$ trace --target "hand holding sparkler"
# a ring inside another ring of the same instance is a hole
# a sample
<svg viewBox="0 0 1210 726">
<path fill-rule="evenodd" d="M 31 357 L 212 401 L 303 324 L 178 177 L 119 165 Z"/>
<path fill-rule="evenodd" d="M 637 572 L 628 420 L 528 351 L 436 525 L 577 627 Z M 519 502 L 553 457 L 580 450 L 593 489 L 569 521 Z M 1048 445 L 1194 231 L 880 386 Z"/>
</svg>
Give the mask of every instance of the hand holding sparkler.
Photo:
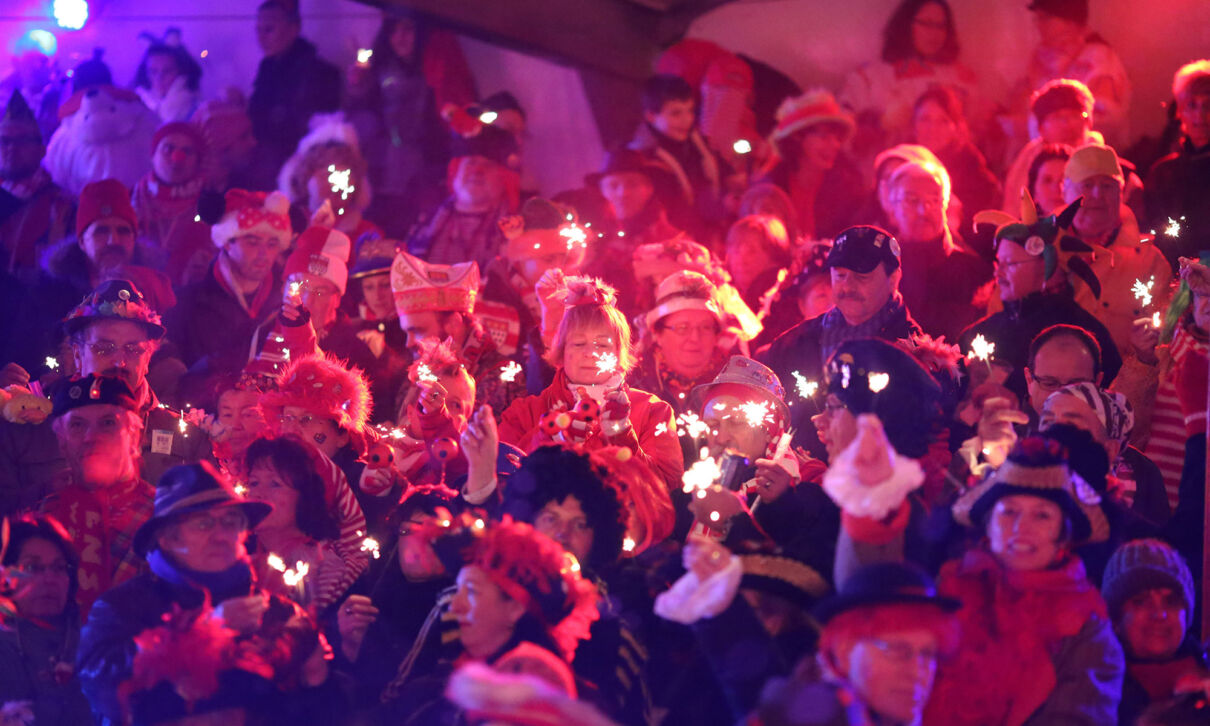
<svg viewBox="0 0 1210 726">
<path fill-rule="evenodd" d="M 485 404 L 477 410 L 460 437 L 459 443 L 468 465 L 466 488 L 468 492 L 476 492 L 488 486 L 496 477 L 496 461 L 498 456 L 499 442 L 497 427 L 492 408 Z"/>
<path fill-rule="evenodd" d="M 1155 365 L 1159 362 L 1155 351 L 1159 343 L 1161 325 L 1154 325 L 1155 320 L 1147 318 L 1141 318 L 1133 321 L 1130 342 L 1136 358 L 1141 362 L 1148 365 Z"/>
<path fill-rule="evenodd" d="M 691 534 L 682 552 L 682 563 L 686 570 L 693 573 L 703 582 L 726 567 L 732 558 L 733 554 L 728 548 L 716 540 L 696 534 Z"/>
<path fill-rule="evenodd" d="M 707 488 L 697 490 L 690 502 L 689 509 L 699 523 L 711 530 L 724 531 L 727 524 L 733 517 L 747 510 L 741 494 L 725 488 L 720 485 L 714 485 Z"/>
<path fill-rule="evenodd" d="M 338 629 L 341 635 L 341 646 L 343 654 L 351 662 L 356 662 L 359 655 L 362 643 L 370 625 L 378 619 L 379 611 L 368 597 L 361 595 L 350 595 L 341 606 L 338 612 Z"/>
<path fill-rule="evenodd" d="M 263 617 L 269 606 L 269 594 L 263 591 L 246 597 L 231 598 L 220 603 L 211 613 L 210 617 L 218 619 L 224 626 L 242 634 L 249 634 L 260 628 Z"/>
<path fill-rule="evenodd" d="M 757 470 L 755 480 L 759 496 L 762 501 L 770 503 L 776 500 L 800 481 L 800 468 L 796 456 L 789 452 L 789 446 L 793 433 L 788 431 L 781 433 L 775 451 L 771 453 L 769 458 L 758 458 L 754 463 Z"/>
<path fill-rule="evenodd" d="M 629 418 L 631 410 L 631 405 L 625 387 L 623 386 L 605 395 L 601 416 L 601 428 L 605 435 L 611 437 L 621 435 L 630 430 L 631 426 Z"/>
</svg>

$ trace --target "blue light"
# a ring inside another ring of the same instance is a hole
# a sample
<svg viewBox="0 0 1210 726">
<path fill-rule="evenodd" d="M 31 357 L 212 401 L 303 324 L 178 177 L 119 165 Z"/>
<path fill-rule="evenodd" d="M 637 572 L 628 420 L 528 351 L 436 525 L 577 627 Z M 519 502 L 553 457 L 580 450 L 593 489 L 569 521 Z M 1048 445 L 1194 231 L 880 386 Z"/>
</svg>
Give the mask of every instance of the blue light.
<svg viewBox="0 0 1210 726">
<path fill-rule="evenodd" d="M 54 0 L 53 7 L 53 14 L 60 27 L 72 30 L 78 30 L 83 27 L 89 15 L 88 0 Z"/>
<path fill-rule="evenodd" d="M 57 51 L 57 38 L 51 33 L 42 29 L 34 29 L 29 31 L 18 41 L 17 48 L 20 53 L 29 50 L 35 50 L 49 57 L 54 56 Z"/>
</svg>

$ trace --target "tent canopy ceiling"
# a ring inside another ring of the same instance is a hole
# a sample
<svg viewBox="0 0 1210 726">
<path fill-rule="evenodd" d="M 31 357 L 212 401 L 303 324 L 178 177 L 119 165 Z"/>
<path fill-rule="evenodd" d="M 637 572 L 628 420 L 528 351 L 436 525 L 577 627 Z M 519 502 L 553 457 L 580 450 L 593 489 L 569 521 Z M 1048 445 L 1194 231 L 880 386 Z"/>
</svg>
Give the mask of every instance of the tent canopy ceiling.
<svg viewBox="0 0 1210 726">
<path fill-rule="evenodd" d="M 457 0 L 358 0 L 383 9 L 404 8 L 419 12 L 458 31 L 483 40 L 546 56 L 559 62 L 635 81 L 648 77 L 654 59 L 661 50 L 680 39 L 696 17 L 731 0 L 506 0 Z"/>
</svg>

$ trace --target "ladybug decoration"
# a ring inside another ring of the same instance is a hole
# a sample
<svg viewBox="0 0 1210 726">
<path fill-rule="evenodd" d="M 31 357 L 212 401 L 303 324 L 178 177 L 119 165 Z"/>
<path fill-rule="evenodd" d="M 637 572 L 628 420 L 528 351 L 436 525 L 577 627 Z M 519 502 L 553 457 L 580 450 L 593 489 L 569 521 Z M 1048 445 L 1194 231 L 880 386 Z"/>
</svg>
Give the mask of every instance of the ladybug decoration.
<svg viewBox="0 0 1210 726">
<path fill-rule="evenodd" d="M 447 437 L 442 437 L 434 440 L 431 445 L 432 454 L 436 459 L 444 464 L 458 455 L 459 451 L 459 445 L 454 439 Z"/>
<path fill-rule="evenodd" d="M 596 422 L 600 416 L 600 407 L 592 398 L 586 398 L 579 401 L 574 407 L 573 412 L 578 419 L 590 425 Z"/>
<path fill-rule="evenodd" d="M 363 459 L 369 469 L 375 470 L 389 467 L 393 460 L 393 452 L 390 446 L 380 442 L 372 445 L 366 454 Z"/>
</svg>

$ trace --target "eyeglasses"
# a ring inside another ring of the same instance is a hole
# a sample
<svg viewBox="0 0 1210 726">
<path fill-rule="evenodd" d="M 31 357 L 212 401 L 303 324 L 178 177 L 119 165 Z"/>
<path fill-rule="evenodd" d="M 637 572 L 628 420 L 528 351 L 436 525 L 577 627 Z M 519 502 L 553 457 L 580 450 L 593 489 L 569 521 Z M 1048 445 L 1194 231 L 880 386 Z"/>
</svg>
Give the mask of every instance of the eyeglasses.
<svg viewBox="0 0 1210 726">
<path fill-rule="evenodd" d="M 939 654 L 936 648 L 916 648 L 901 641 L 886 641 L 878 639 L 869 639 L 868 642 L 884 653 L 892 661 L 901 664 L 909 663 L 921 658 L 930 663 L 934 663 L 939 659 Z"/>
<path fill-rule="evenodd" d="M 107 341 L 99 341 L 87 344 L 88 348 L 94 356 L 104 358 L 112 357 L 120 350 L 125 357 L 130 358 L 139 358 L 145 355 L 149 351 L 150 343 L 131 343 L 120 346 L 114 343 Z"/>
<path fill-rule="evenodd" d="M 941 197 L 922 197 L 909 193 L 906 193 L 895 196 L 896 203 L 911 207 L 921 208 L 932 211 L 938 210 L 942 207 L 943 201 Z"/>
<path fill-rule="evenodd" d="M 1042 261 L 1042 257 L 1032 257 L 1028 259 L 1013 261 L 1007 261 L 993 260 L 993 266 L 996 271 L 1003 268 L 1012 268 L 1024 264 Z"/>
<path fill-rule="evenodd" d="M 844 403 L 834 403 L 830 401 L 826 401 L 824 405 L 824 410 L 829 416 L 833 416 L 839 412 L 848 408 Z"/>
<path fill-rule="evenodd" d="M 279 422 L 283 425 L 292 425 L 296 424 L 303 427 L 307 426 L 313 422 L 316 418 L 311 414 L 304 414 L 300 416 L 296 416 L 291 414 L 283 414 L 279 416 Z"/>
<path fill-rule="evenodd" d="M 66 576 L 70 574 L 74 569 L 69 563 L 62 561 L 57 561 L 46 565 L 34 562 L 20 563 L 16 564 L 16 569 L 23 574 L 30 576 L 39 576 L 45 574 L 50 574 L 57 577 Z"/>
<path fill-rule="evenodd" d="M 214 531 L 217 526 L 228 532 L 236 532 L 245 530 L 248 526 L 248 520 L 242 510 L 235 508 L 229 508 L 218 516 L 207 514 L 188 519 L 183 522 L 182 526 L 196 532 L 207 533 Z"/>
<path fill-rule="evenodd" d="M 1093 382 L 1089 379 L 1080 378 L 1068 380 L 1062 380 L 1054 377 L 1033 375 L 1033 380 L 1043 389 L 1047 391 L 1054 391 L 1065 386 L 1078 383 Z"/>
<path fill-rule="evenodd" d="M 691 325 L 687 323 L 674 326 L 665 326 L 664 329 L 670 331 L 680 337 L 689 337 L 692 333 L 704 337 L 717 334 L 718 330 L 717 325 L 711 323 L 695 325 Z"/>
</svg>

